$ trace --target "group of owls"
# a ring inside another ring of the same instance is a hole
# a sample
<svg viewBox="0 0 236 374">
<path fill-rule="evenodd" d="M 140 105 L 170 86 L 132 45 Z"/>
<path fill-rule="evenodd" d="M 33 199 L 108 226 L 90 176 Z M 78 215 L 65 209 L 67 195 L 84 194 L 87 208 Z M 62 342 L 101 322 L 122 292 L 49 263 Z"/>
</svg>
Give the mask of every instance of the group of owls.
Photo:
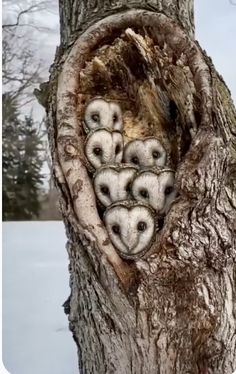
<svg viewBox="0 0 236 374">
<path fill-rule="evenodd" d="M 123 132 L 123 121 L 121 109 L 118 104 L 98 98 L 93 100 L 86 106 L 84 117 L 84 128 L 87 135 L 85 143 L 85 155 L 95 171 L 93 178 L 94 190 L 100 205 L 105 206 L 104 221 L 111 241 L 122 257 L 129 259 L 138 258 L 144 254 L 150 246 L 154 237 L 157 228 L 156 217 L 163 217 L 168 211 L 176 195 L 174 184 L 174 171 L 165 167 L 167 159 L 166 151 L 158 139 L 152 136 L 142 140 L 136 139 L 129 142 L 124 146 Z"/>
</svg>

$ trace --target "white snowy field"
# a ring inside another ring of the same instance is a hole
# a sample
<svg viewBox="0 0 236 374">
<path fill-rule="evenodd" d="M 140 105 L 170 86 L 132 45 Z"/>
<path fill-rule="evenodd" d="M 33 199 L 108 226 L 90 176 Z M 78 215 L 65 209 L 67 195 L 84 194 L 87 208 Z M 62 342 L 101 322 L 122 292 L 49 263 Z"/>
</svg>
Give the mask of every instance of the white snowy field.
<svg viewBox="0 0 236 374">
<path fill-rule="evenodd" d="M 19 222 L 3 223 L 3 344 L 3 362 L 7 370 L 12 374 L 78 374 L 76 346 L 69 331 L 67 318 L 61 306 L 69 294 L 69 277 L 67 268 L 68 262 L 65 246 L 66 239 L 62 222 Z"/>
</svg>

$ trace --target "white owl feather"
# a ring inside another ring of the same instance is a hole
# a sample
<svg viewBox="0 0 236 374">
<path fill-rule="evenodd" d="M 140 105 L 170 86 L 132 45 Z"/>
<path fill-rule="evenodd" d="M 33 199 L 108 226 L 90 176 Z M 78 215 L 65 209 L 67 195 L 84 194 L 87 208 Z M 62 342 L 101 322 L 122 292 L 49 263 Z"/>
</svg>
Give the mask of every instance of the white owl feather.
<svg viewBox="0 0 236 374">
<path fill-rule="evenodd" d="M 153 137 L 150 137 L 142 140 L 136 139 L 131 141 L 126 144 L 124 150 L 124 161 L 127 163 L 138 166 L 141 168 L 144 167 L 161 166 L 159 167 L 165 166 L 166 162 L 167 155 L 165 150 L 163 146 L 159 140 Z"/>
<path fill-rule="evenodd" d="M 107 102 L 106 100 L 97 98 L 93 100 L 88 104 L 86 108 L 84 117 L 85 127 L 85 131 L 88 132 L 94 130 L 98 128 L 106 128 L 112 130 L 116 130 L 121 132 L 123 129 L 122 111 L 119 105 L 113 102 Z"/>
<path fill-rule="evenodd" d="M 107 129 L 101 128 L 102 129 L 97 129 L 91 132 L 87 137 L 85 144 L 85 154 L 88 160 L 92 166 L 96 169 L 100 167 L 105 164 L 112 163 L 120 163 L 122 159 L 123 155 L 123 138 L 120 132 L 116 131 L 111 131 Z"/>
<path fill-rule="evenodd" d="M 102 167 L 98 169 L 94 176 L 94 189 L 97 197 L 100 202 L 106 207 L 116 202 L 124 200 L 131 198 L 131 188 L 132 182 L 134 178 L 137 173 L 137 168 L 130 165 L 120 164 L 122 165 L 107 165 Z"/>
<path fill-rule="evenodd" d="M 153 212 L 151 208 L 141 203 L 126 201 L 111 205 L 106 211 L 104 218 L 106 227 L 110 238 L 113 244 L 119 252 L 122 257 L 129 259 L 134 259 L 142 256 L 149 249 L 153 239 L 155 231 L 155 220 Z"/>
<path fill-rule="evenodd" d="M 169 211 L 170 207 L 176 196 L 176 190 L 174 184 L 175 180 L 175 176 L 174 171 L 170 169 L 166 169 L 158 170 L 152 169 L 154 170 L 146 170 L 140 171 L 134 180 L 132 186 L 132 193 L 134 198 L 138 201 L 140 201 L 150 205 L 155 211 L 161 214 L 165 214 Z"/>
</svg>

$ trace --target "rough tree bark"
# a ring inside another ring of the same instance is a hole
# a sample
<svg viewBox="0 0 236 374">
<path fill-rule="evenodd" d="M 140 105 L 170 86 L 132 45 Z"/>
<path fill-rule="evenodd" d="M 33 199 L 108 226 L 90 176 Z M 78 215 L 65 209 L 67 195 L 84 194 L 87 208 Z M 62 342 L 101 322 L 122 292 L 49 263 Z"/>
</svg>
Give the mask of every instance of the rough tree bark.
<svg viewBox="0 0 236 374">
<path fill-rule="evenodd" d="M 231 374 L 236 368 L 236 294 L 235 237 L 236 117 L 230 93 L 209 58 L 194 39 L 193 0 L 128 1 L 118 0 L 60 1 L 61 43 L 56 55 L 47 89 L 48 95 L 40 100 L 47 106 L 49 138 L 54 168 L 55 181 L 60 194 L 61 209 L 67 232 L 71 294 L 67 303 L 70 328 L 77 345 L 80 372 L 88 374 L 118 373 L 205 374 Z M 163 226 L 150 250 L 139 260 L 127 261 L 120 258 L 110 241 L 98 211 L 83 149 L 85 135 L 81 124 L 86 103 L 97 95 L 120 102 L 124 115 L 124 124 L 127 138 L 160 135 L 168 150 L 171 167 L 176 170 L 176 181 L 179 195 L 165 219 Z"/>
</svg>

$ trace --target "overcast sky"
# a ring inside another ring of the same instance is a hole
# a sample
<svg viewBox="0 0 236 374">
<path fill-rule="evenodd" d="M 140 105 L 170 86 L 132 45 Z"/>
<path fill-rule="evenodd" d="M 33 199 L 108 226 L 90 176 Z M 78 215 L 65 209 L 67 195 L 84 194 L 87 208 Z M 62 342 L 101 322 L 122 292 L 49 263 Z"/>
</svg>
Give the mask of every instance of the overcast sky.
<svg viewBox="0 0 236 374">
<path fill-rule="evenodd" d="M 195 13 L 196 35 L 196 39 L 199 41 L 201 46 L 206 50 L 208 55 L 211 57 L 216 68 L 223 77 L 230 90 L 235 103 L 236 103 L 236 26 L 236 0 L 195 0 Z"/>
</svg>

